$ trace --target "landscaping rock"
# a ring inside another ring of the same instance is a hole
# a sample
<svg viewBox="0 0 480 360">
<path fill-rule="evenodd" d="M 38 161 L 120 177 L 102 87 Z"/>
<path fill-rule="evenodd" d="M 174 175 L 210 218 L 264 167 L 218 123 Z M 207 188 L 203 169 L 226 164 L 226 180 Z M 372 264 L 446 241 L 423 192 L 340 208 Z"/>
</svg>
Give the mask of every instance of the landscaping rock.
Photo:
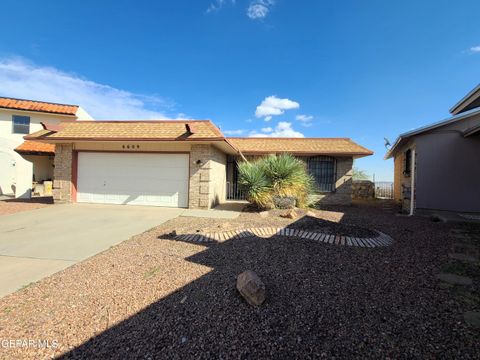
<svg viewBox="0 0 480 360">
<path fill-rule="evenodd" d="M 281 217 L 291 219 L 295 219 L 299 216 L 293 208 L 285 213 L 280 215 Z"/>
<path fill-rule="evenodd" d="M 256 273 L 250 270 L 246 270 L 237 277 L 237 283 L 236 285 L 237 289 L 247 302 L 252 305 L 257 306 L 261 305 L 265 301 L 266 295 L 266 291 L 264 283 L 261 280 Z"/>
<path fill-rule="evenodd" d="M 467 277 L 457 275 L 449 273 L 441 273 L 437 275 L 438 279 L 447 283 L 454 285 L 472 285 L 472 279 Z"/>
<path fill-rule="evenodd" d="M 480 328 L 480 312 L 470 311 L 465 313 L 464 314 L 464 319 L 466 323 L 476 328 Z"/>
<path fill-rule="evenodd" d="M 273 202 L 276 208 L 281 209 L 291 209 L 295 208 L 296 204 L 296 199 L 293 197 L 284 197 L 274 196 L 273 198 Z"/>
</svg>

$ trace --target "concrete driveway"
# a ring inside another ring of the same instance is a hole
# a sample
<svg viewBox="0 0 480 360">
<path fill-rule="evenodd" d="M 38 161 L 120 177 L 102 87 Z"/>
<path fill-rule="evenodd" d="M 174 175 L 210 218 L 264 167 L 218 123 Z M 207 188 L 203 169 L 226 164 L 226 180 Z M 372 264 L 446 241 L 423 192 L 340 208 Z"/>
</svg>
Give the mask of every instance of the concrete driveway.
<svg viewBox="0 0 480 360">
<path fill-rule="evenodd" d="M 64 204 L 8 215 L 0 216 L 0 297 L 15 291 L 22 287 L 61 270 L 96 254 L 135 235 L 150 229 L 180 215 L 185 209 L 133 206 L 80 204 Z"/>
</svg>

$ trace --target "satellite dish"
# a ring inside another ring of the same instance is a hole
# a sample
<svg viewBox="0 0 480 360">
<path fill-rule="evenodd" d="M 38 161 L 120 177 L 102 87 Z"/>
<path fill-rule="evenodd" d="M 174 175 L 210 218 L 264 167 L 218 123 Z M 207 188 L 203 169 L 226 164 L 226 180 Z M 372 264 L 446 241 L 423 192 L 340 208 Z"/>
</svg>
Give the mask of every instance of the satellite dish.
<svg viewBox="0 0 480 360">
<path fill-rule="evenodd" d="M 384 145 L 388 150 L 388 147 L 392 146 L 391 145 L 390 141 L 385 137 L 384 138 Z"/>
</svg>

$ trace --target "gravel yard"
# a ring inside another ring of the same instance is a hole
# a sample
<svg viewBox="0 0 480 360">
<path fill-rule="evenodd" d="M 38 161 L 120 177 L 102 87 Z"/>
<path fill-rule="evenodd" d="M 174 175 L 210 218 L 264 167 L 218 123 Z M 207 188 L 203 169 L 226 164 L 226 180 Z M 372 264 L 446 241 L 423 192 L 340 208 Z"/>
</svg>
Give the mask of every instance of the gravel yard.
<svg viewBox="0 0 480 360">
<path fill-rule="evenodd" d="M 293 358 L 333 357 L 340 358 L 477 358 L 480 351 L 480 331 L 465 325 L 462 314 L 473 306 L 452 295 L 451 289 L 440 286 L 435 276 L 448 260 L 449 249 L 455 240 L 448 235 L 451 225 L 432 222 L 427 219 L 396 216 L 394 212 L 374 205 L 314 211 L 326 227 L 343 231 L 376 229 L 394 237 L 393 246 L 381 248 L 365 248 L 330 245 L 307 240 L 276 237 L 266 239 L 248 238 L 204 245 L 171 240 L 165 235 L 175 230 L 179 233 L 235 229 L 258 226 L 296 226 L 303 221 L 284 219 L 274 215 L 264 218 L 255 213 L 244 213 L 237 219 L 225 220 L 179 217 L 0 300 L 0 339 L 29 339 L 58 341 L 58 349 L 18 349 L 0 348 L 0 358 L 46 358 L 62 354 L 68 358 L 254 358 L 262 357 Z M 256 271 L 267 287 L 267 300 L 259 309 L 249 306 L 235 290 L 235 277 L 247 268 Z M 472 289 L 478 292 L 477 280 Z"/>
<path fill-rule="evenodd" d="M 16 199 L 0 200 L 0 216 L 3 215 L 11 214 L 23 211 L 32 210 L 42 208 L 47 206 L 53 203 L 52 199 L 50 197 L 46 198 L 36 198 L 23 200 L 21 199 Z"/>
</svg>

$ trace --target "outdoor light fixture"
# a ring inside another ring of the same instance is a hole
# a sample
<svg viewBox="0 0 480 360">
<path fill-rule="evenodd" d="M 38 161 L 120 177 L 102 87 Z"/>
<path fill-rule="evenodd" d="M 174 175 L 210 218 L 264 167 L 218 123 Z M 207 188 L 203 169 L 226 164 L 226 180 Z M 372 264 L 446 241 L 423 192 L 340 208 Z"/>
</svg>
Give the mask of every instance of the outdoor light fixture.
<svg viewBox="0 0 480 360">
<path fill-rule="evenodd" d="M 200 160 L 198 160 L 195 162 L 197 166 L 198 164 L 199 166 L 203 164 L 202 160 L 198 159 Z"/>
</svg>

